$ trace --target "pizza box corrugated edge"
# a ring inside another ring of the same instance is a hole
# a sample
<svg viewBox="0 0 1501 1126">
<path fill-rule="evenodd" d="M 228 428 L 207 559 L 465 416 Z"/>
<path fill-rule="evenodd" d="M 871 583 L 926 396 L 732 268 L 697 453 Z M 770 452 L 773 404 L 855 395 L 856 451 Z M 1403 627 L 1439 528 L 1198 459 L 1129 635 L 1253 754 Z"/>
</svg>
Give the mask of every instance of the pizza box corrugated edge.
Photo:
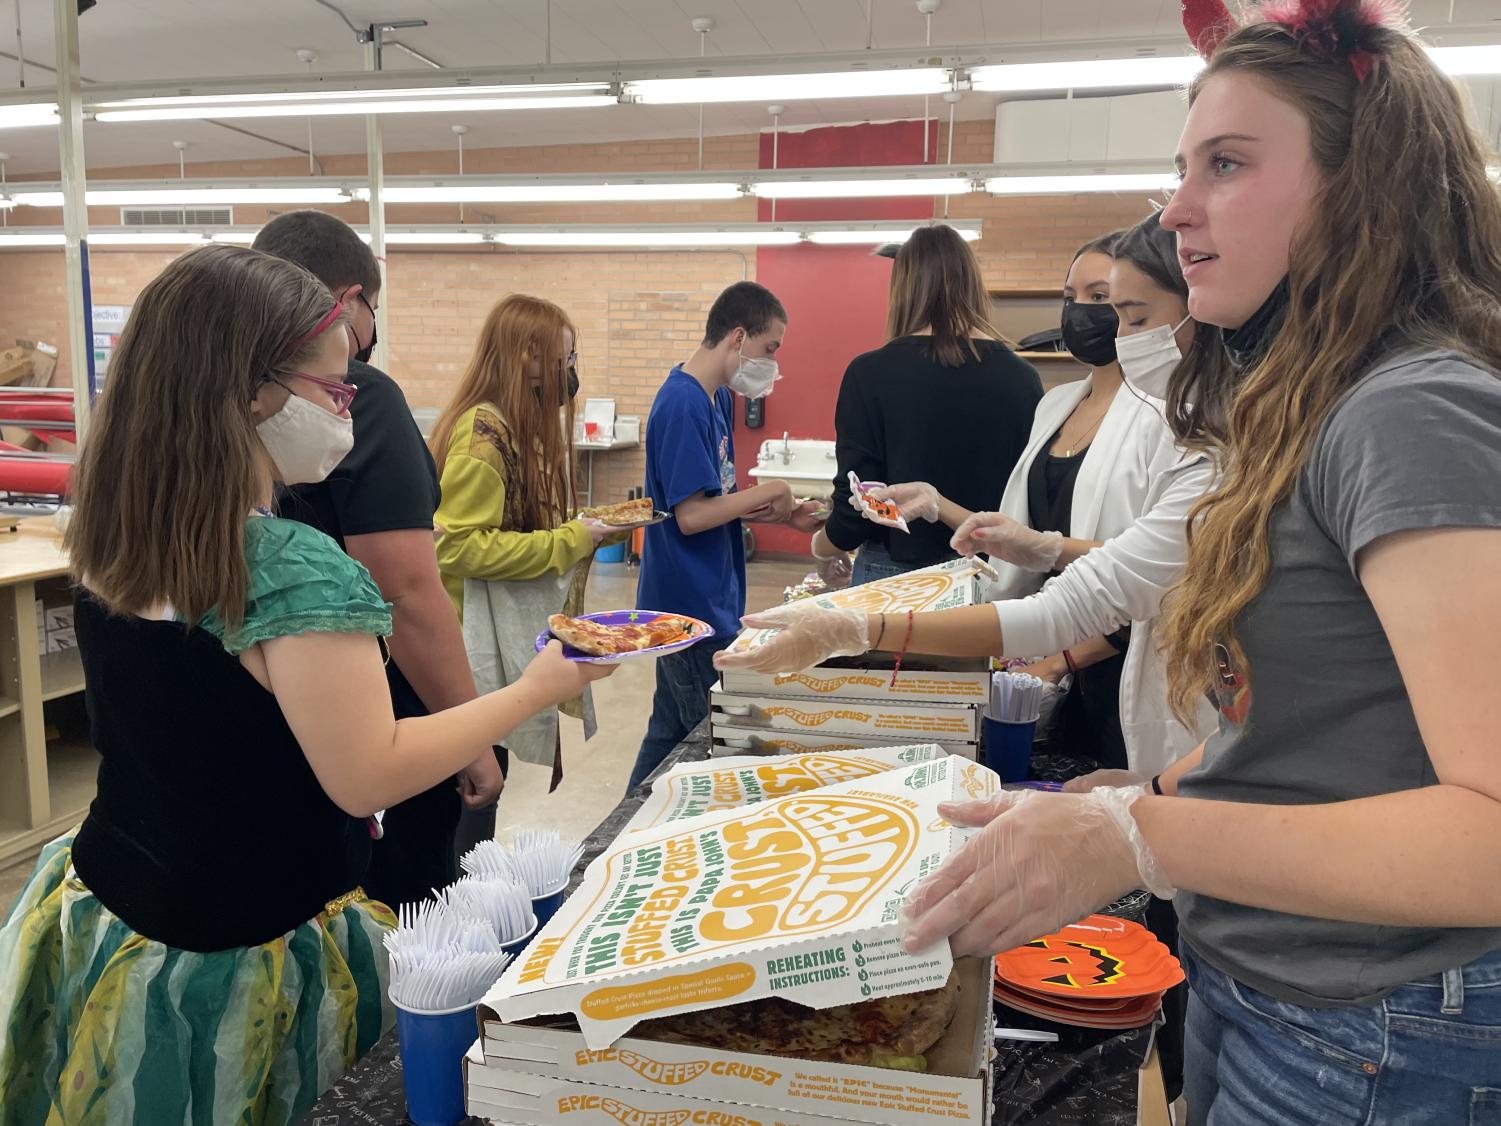
<svg viewBox="0 0 1501 1126">
<path fill-rule="evenodd" d="M 715 687 L 710 694 L 710 713 L 714 724 L 788 731 L 819 731 L 837 734 L 900 737 L 906 742 L 929 741 L 978 742 L 982 709 L 978 704 L 835 700 L 809 700 L 797 697 L 740 695 Z"/>
<path fill-rule="evenodd" d="M 647 1018 L 712 1008 L 774 995 L 817 1008 L 935 988 L 946 980 L 953 961 L 945 941 L 915 955 L 901 949 L 900 900 L 976 831 L 948 825 L 936 812 L 939 802 L 983 796 L 996 788 L 994 774 L 976 763 L 952 756 L 739 809 L 715 813 L 619 838 L 586 868 L 581 884 L 479 1003 L 479 1020 L 515 1021 L 548 1014 L 574 1015 L 590 1048 L 603 1049 Z M 553 982 L 545 981 L 555 957 L 575 959 Z M 599 966 L 592 976 L 580 972 L 591 959 Z"/>
<path fill-rule="evenodd" d="M 870 612 L 901 613 L 908 609 L 924 613 L 929 606 L 921 607 L 898 601 L 888 607 L 881 604 L 880 593 L 894 587 L 899 589 L 915 576 L 942 575 L 952 579 L 951 587 L 941 596 L 942 610 L 977 604 L 983 600 L 984 580 L 995 571 L 978 559 L 956 559 L 929 567 L 865 584 L 827 593 L 804 600 L 811 605 L 823 608 L 873 608 Z M 765 630 L 745 629 L 729 647 L 729 651 L 739 651 L 755 646 Z"/>
<path fill-rule="evenodd" d="M 730 756 L 772 758 L 780 756 L 837 750 L 855 750 L 873 747 L 890 747 L 912 745 L 909 739 L 898 737 L 887 738 L 868 735 L 841 735 L 822 733 L 792 733 L 759 728 L 744 728 L 721 724 L 712 725 L 711 757 L 718 758 Z M 972 742 L 937 740 L 931 741 L 945 752 L 973 760 L 977 758 L 977 744 Z"/>
<path fill-rule="evenodd" d="M 482 1066 L 471 1052 L 465 1078 L 472 1114 L 478 1106 L 527 1107 L 524 1124 L 572 1123 L 585 1126 L 677 1121 L 646 1116 L 675 1110 L 720 1112 L 684 1118 L 682 1122 L 774 1126 L 791 1122 L 825 1126 L 834 1121 L 900 1126 L 932 1126 L 936 1122 L 985 1123 L 990 1116 L 989 1063 L 993 1034 L 989 959 L 966 958 L 956 961 L 962 990 L 956 1017 L 930 1053 L 941 1070 L 912 1073 L 856 1065 L 736 1052 L 626 1037 L 605 1050 L 589 1051 L 579 1032 L 489 1021 L 483 1024 Z"/>
<path fill-rule="evenodd" d="M 983 705 L 988 702 L 991 679 L 988 658 L 952 663 L 971 667 L 923 667 L 950 662 L 905 660 L 892 684 L 892 661 L 865 663 L 864 657 L 858 667 L 819 666 L 796 673 L 767 674 L 743 669 L 725 669 L 721 676 L 721 688 L 730 693 L 764 696 L 789 696 L 812 699 L 876 700 L 898 702 L 939 702 Z"/>
<path fill-rule="evenodd" d="M 657 779 L 645 801 L 622 830 L 620 835 L 724 809 L 741 808 L 774 798 L 943 757 L 944 753 L 936 743 L 918 743 L 886 748 L 868 748 L 794 756 L 740 756 L 680 764 Z"/>
</svg>

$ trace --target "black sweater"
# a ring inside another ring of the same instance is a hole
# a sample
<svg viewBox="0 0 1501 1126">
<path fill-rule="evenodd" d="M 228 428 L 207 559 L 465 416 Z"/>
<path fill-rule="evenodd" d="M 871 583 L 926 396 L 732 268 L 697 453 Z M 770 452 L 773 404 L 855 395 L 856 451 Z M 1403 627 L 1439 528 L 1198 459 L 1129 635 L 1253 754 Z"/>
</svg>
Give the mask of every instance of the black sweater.
<svg viewBox="0 0 1501 1126">
<path fill-rule="evenodd" d="M 897 562 L 925 567 L 950 557 L 951 530 L 940 524 L 914 521 L 909 535 L 864 520 L 849 504 L 848 473 L 852 469 L 861 480 L 893 484 L 925 480 L 950 500 L 974 511 L 996 510 L 1011 472 L 1026 447 L 1042 386 L 1036 371 L 1000 342 L 976 340 L 982 358 L 957 368 L 945 368 L 932 356 L 930 338 L 908 335 L 852 360 L 843 378 L 835 412 L 837 470 L 832 511 L 826 531 L 833 545 L 850 551 L 868 542 L 884 547 Z"/>
</svg>

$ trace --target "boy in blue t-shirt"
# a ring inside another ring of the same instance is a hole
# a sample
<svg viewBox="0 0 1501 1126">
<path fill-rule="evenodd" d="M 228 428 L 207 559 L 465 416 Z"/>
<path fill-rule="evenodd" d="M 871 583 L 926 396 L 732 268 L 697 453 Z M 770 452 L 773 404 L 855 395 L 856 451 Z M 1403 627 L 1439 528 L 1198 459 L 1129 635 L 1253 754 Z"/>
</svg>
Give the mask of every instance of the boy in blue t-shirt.
<svg viewBox="0 0 1501 1126">
<path fill-rule="evenodd" d="M 819 526 L 811 514 L 816 505 L 798 506 L 786 481 L 773 481 L 737 492 L 733 440 L 734 391 L 752 399 L 769 395 L 778 376 L 775 357 L 787 329 L 787 313 L 773 294 L 763 286 L 743 281 L 722 292 L 709 312 L 704 340 L 688 361 L 674 368 L 656 395 L 647 421 L 645 493 L 675 518 L 646 529 L 636 607 L 685 614 L 708 622 L 717 633 L 710 641 L 657 658 L 653 712 L 628 787 L 641 783 L 708 713 L 708 692 L 717 679 L 711 658 L 735 638 L 745 606 L 745 559 L 741 522 L 788 523 L 809 533 Z"/>
</svg>

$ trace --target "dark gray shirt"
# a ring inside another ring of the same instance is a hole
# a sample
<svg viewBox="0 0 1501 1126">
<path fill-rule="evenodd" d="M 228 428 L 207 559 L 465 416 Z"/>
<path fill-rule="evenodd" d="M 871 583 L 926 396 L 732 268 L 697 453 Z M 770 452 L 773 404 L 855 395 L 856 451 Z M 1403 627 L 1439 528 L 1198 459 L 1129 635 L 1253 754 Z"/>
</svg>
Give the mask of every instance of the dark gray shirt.
<svg viewBox="0 0 1501 1126">
<path fill-rule="evenodd" d="M 1330 803 L 1433 785 L 1437 780 L 1383 626 L 1354 573 L 1357 553 L 1380 537 L 1407 530 L 1472 526 L 1501 527 L 1501 377 L 1456 354 L 1411 350 L 1381 361 L 1331 412 L 1292 494 L 1271 519 L 1271 571 L 1264 589 L 1236 622 L 1248 667 L 1229 670 L 1225 651 L 1219 650 L 1221 727 L 1206 745 L 1203 764 L 1181 781 L 1180 792 L 1190 797 L 1275 804 Z M 1183 936 L 1207 960 L 1242 983 L 1289 1002 L 1314 1006 L 1372 1003 L 1401 984 L 1463 964 L 1501 947 L 1501 929 L 1374 926 L 1291 915 L 1184 892 L 1177 900 Z M 1393 834 L 1435 831 L 1436 826 L 1392 825 Z"/>
</svg>

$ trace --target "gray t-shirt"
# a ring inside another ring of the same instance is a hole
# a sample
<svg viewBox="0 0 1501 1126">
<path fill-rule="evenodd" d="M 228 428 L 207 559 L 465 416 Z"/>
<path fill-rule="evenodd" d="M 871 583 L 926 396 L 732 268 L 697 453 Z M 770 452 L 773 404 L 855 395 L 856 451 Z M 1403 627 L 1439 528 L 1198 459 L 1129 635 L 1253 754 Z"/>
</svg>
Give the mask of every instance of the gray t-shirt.
<svg viewBox="0 0 1501 1126">
<path fill-rule="evenodd" d="M 1380 537 L 1407 530 L 1447 527 L 1501 527 L 1501 377 L 1454 353 L 1412 350 L 1390 356 L 1373 368 L 1330 414 L 1290 497 L 1271 521 L 1271 571 L 1262 593 L 1242 612 L 1236 626 L 1248 667 L 1229 670 L 1227 652 L 1219 647 L 1221 730 L 1208 741 L 1202 765 L 1181 780 L 1180 792 L 1189 797 L 1286 805 L 1335 802 L 1428 786 L 1437 781 L 1393 654 L 1379 619 L 1354 573 L 1357 553 Z M 1501 929 L 1373 926 L 1292 915 L 1183 892 L 1177 899 L 1182 935 L 1204 958 L 1240 982 L 1280 999 L 1309 1006 L 1371 1004 L 1401 984 L 1464 964 L 1501 947 Z M 1392 825 L 1393 834 L 1432 831 L 1432 826 Z"/>
</svg>

